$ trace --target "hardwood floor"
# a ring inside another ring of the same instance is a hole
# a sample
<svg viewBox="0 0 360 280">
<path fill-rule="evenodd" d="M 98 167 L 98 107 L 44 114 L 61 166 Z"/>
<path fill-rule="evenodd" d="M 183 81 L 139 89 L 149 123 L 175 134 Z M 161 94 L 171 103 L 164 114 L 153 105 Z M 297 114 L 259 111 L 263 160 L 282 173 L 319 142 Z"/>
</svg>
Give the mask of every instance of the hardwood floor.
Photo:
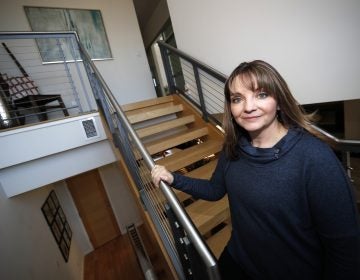
<svg viewBox="0 0 360 280">
<path fill-rule="evenodd" d="M 84 280 L 117 280 L 121 279 L 128 280 L 144 280 L 145 278 L 138 263 L 137 259 L 132 247 L 128 234 L 121 235 L 85 256 L 84 273 Z M 143 225 L 137 228 L 140 235 L 148 252 L 158 280 L 166 280 L 173 279 L 161 254 L 159 254 L 158 248 Z"/>
</svg>

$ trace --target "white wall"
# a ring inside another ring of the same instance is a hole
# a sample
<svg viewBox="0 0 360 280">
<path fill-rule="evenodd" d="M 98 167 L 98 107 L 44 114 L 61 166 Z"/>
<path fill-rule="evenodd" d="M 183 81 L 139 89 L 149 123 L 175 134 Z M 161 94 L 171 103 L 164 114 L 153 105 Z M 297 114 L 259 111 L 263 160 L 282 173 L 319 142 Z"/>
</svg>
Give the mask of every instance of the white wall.
<svg viewBox="0 0 360 280">
<path fill-rule="evenodd" d="M 52 183 L 87 171 L 114 162 L 116 159 L 111 148 L 110 143 L 106 140 L 83 146 L 82 146 L 72 150 L 50 155 L 33 161 L 26 162 L 6 168 L 0 170 L 1 185 L 7 196 L 10 197 L 44 186 L 46 184 Z"/>
<path fill-rule="evenodd" d="M 283 0 L 265 1 L 226 0 L 220 1 L 210 0 L 184 1 L 167 0 L 178 48 L 186 52 L 228 76 L 240 62 L 258 59 L 262 59 L 274 65 L 287 81 L 295 96 L 301 104 L 350 99 L 356 99 L 360 97 L 360 54 L 359 50 L 360 40 L 360 0 L 346 0 L 342 1 L 332 0 L 295 0 L 291 1 Z"/>
<path fill-rule="evenodd" d="M 94 113 L 45 123 L 34 126 L 29 126 L 15 130 L 4 131 L 0 135 L 0 146 L 5 148 L 0 159 L 0 182 L 6 194 L 10 197 L 60 180 L 112 162 L 116 161 L 114 154 L 108 141 L 100 118 L 99 113 Z M 97 136 L 87 138 L 82 121 L 92 120 L 96 128 Z"/>
<path fill-rule="evenodd" d="M 69 259 L 68 263 L 65 262 L 53 236 L 41 211 L 41 207 L 53 186 L 47 186 L 42 188 L 8 199 L 0 187 L 0 279 L 13 280 L 46 280 L 50 279 L 59 280 L 75 280 L 82 279 L 84 253 L 78 240 L 82 238 L 78 231 L 72 226 L 73 223 L 71 217 L 65 212 L 69 223 L 73 231 L 73 236 L 70 249 Z M 64 202 L 58 197 L 61 204 Z"/>
<path fill-rule="evenodd" d="M 0 31 L 29 31 L 31 30 L 24 11 L 23 6 L 35 6 L 69 8 L 98 9 L 101 11 L 111 50 L 113 55 L 114 60 L 98 61 L 95 62 L 101 73 L 120 104 L 124 104 L 155 97 L 156 95 L 152 82 L 150 70 L 147 60 L 132 0 L 121 0 L 117 1 L 107 0 L 79 0 L 75 1 L 69 0 L 58 1 L 36 0 L 13 0 L 11 1 L 3 1 L 0 11 Z"/>
<path fill-rule="evenodd" d="M 13 130 L 3 131 L 0 135 L 0 146 L 5 148 L 0 159 L 0 169 L 20 164 L 24 162 L 32 161 L 40 158 L 59 153 L 72 150 L 82 146 L 90 145 L 96 142 L 103 141 L 107 139 L 101 118 L 99 113 L 85 114 L 80 116 L 42 123 L 35 126 L 26 126 Z M 83 122 L 92 121 L 97 134 L 92 137 L 87 137 Z"/>
<path fill-rule="evenodd" d="M 113 211 L 122 234 L 125 234 L 127 231 L 126 227 L 132 224 L 138 225 L 142 224 L 142 220 L 133 195 L 128 187 L 126 187 L 129 183 L 125 180 L 126 176 L 123 171 L 119 168 L 118 163 L 114 163 L 99 168 L 100 175 L 112 207 Z"/>
</svg>

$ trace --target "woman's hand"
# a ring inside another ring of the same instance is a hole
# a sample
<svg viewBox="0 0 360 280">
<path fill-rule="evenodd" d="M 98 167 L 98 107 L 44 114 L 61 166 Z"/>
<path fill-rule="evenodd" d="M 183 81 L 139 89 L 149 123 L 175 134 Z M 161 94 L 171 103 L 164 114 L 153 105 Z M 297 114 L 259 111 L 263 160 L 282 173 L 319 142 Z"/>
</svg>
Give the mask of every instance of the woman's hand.
<svg viewBox="0 0 360 280">
<path fill-rule="evenodd" d="M 151 172 L 152 180 L 155 185 L 155 186 L 159 187 L 159 184 L 161 180 L 165 182 L 170 185 L 173 183 L 174 179 L 173 175 L 163 166 L 157 165 L 155 165 L 152 170 Z"/>
</svg>

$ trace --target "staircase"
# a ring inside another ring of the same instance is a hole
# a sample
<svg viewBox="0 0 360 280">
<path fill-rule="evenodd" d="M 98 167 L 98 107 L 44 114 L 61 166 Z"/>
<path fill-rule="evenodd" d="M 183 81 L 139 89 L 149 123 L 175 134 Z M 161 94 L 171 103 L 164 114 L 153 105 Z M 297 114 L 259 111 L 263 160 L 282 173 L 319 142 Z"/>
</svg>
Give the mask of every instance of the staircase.
<svg viewBox="0 0 360 280">
<path fill-rule="evenodd" d="M 187 176 L 206 179 L 210 178 L 216 166 L 218 155 L 222 148 L 223 136 L 222 132 L 213 125 L 204 121 L 198 111 L 184 99 L 176 94 L 169 96 L 123 105 L 122 108 L 148 152 L 157 164 L 166 166 L 167 169 L 173 172 L 179 172 Z M 228 201 L 226 196 L 218 201 L 212 202 L 196 199 L 187 194 L 180 191 L 174 190 L 179 200 L 183 205 L 197 228 L 216 257 L 220 255 L 230 236 L 231 230 Z"/>
</svg>

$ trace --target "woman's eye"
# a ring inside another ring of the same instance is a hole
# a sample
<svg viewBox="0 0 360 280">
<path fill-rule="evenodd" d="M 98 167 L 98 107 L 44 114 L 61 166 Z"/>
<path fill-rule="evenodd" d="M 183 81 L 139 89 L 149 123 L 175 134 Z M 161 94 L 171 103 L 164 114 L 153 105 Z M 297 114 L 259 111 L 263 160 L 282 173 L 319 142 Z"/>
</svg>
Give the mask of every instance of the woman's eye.
<svg viewBox="0 0 360 280">
<path fill-rule="evenodd" d="M 241 102 L 241 98 L 239 97 L 232 97 L 231 99 L 231 103 L 237 103 Z"/>
<path fill-rule="evenodd" d="M 264 99 L 268 97 L 270 95 L 268 93 L 264 92 L 259 92 L 257 96 L 258 96 L 259 99 Z"/>
</svg>

